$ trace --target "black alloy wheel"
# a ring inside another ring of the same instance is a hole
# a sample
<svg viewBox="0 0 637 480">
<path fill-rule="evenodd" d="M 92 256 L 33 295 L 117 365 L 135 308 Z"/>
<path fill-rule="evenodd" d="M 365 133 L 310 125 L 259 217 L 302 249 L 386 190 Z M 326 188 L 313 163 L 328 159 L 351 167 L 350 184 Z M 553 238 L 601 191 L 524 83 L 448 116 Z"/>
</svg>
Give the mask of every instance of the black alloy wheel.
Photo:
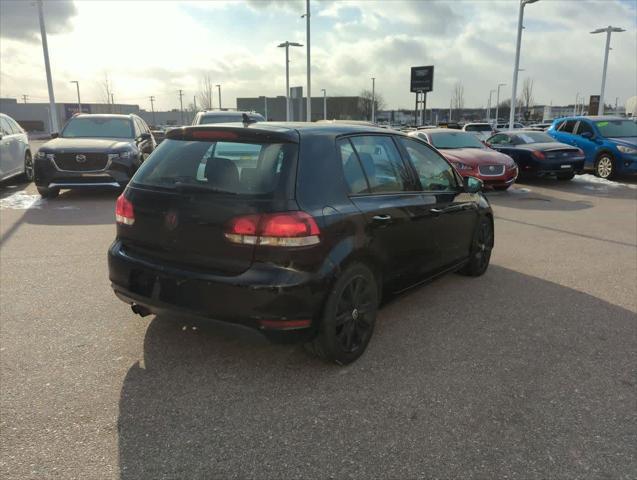
<svg viewBox="0 0 637 480">
<path fill-rule="evenodd" d="M 24 174 L 23 176 L 25 180 L 29 182 L 33 181 L 34 175 L 34 168 L 33 159 L 31 154 L 28 150 L 25 154 L 24 165 Z"/>
<path fill-rule="evenodd" d="M 488 267 L 494 242 L 494 234 L 492 225 L 489 218 L 483 217 L 480 221 L 477 232 L 473 250 L 468 263 L 461 269 L 459 273 L 469 276 L 480 276 L 485 273 Z"/>
<path fill-rule="evenodd" d="M 305 346 L 310 352 L 326 360 L 342 365 L 349 364 L 358 358 L 365 350 L 372 335 L 378 310 L 379 296 L 378 286 L 374 275 L 369 268 L 361 264 L 354 264 L 347 268 L 336 282 L 327 300 L 317 337 Z"/>
</svg>

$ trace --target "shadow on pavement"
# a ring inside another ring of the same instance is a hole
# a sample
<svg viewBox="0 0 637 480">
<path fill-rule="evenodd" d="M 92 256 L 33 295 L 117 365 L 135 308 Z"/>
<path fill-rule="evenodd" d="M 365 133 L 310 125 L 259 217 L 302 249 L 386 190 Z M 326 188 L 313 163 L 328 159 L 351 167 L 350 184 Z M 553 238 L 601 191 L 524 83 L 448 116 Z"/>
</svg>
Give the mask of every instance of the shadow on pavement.
<svg viewBox="0 0 637 480">
<path fill-rule="evenodd" d="M 418 477 L 483 478 L 520 477 L 617 478 L 635 473 L 634 434 L 637 426 L 634 411 L 637 338 L 634 313 L 575 290 L 493 265 L 484 277 L 473 279 L 451 275 L 399 298 L 382 309 L 370 348 L 360 360 L 347 368 L 327 365 L 306 355 L 301 346 L 275 346 L 248 332 L 237 335 L 224 327 L 187 324 L 174 318 L 154 318 L 144 338 L 144 359 L 130 368 L 122 386 L 118 427 L 120 470 L 122 479 L 187 478 L 414 478 Z"/>
</svg>

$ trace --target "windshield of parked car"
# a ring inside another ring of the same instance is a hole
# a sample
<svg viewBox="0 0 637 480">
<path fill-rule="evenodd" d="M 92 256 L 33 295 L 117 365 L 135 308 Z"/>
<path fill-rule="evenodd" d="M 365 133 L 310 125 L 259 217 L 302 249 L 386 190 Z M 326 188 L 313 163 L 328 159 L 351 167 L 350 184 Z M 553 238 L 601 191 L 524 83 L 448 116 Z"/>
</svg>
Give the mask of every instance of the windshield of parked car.
<svg viewBox="0 0 637 480">
<path fill-rule="evenodd" d="M 132 180 L 135 184 L 187 191 L 230 193 L 234 194 L 259 195 L 271 193 L 276 189 L 280 178 L 284 177 L 284 172 L 289 171 L 296 157 L 297 145 L 280 143 L 246 143 L 218 141 L 200 141 L 167 139 L 162 142 L 148 159 L 142 165 Z"/>
<path fill-rule="evenodd" d="M 472 148 L 485 148 L 483 144 L 473 134 L 459 131 L 451 131 L 445 132 L 430 133 L 431 143 L 433 146 L 439 149 L 449 149 Z"/>
<path fill-rule="evenodd" d="M 490 124 L 470 124 L 465 126 L 465 131 L 475 131 L 486 132 L 490 132 L 493 130 Z"/>
<path fill-rule="evenodd" d="M 514 144 L 522 144 L 545 143 L 550 143 L 557 142 L 554 138 L 544 132 L 530 131 L 525 132 L 516 134 L 512 138 Z"/>
<path fill-rule="evenodd" d="M 71 119 L 66 125 L 62 131 L 60 137 L 69 138 L 134 138 L 131 122 L 128 118 L 99 117 L 80 117 Z"/>
<path fill-rule="evenodd" d="M 630 120 L 617 119 L 619 120 L 607 120 L 594 122 L 603 137 L 611 138 L 614 137 L 637 137 L 637 123 Z"/>
</svg>

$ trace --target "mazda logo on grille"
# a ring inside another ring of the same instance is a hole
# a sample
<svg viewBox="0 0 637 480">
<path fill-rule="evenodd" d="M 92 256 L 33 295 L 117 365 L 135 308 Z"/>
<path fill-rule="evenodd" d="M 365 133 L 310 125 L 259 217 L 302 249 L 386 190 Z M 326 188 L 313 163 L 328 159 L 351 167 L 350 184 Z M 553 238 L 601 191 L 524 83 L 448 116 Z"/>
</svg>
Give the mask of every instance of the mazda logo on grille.
<svg viewBox="0 0 637 480">
<path fill-rule="evenodd" d="M 173 211 L 168 211 L 165 217 L 164 223 L 166 228 L 171 231 L 175 229 L 178 225 L 178 217 L 177 212 Z"/>
<path fill-rule="evenodd" d="M 85 155 L 79 154 L 77 155 L 76 156 L 76 162 L 79 163 L 85 163 L 87 159 Z"/>
</svg>

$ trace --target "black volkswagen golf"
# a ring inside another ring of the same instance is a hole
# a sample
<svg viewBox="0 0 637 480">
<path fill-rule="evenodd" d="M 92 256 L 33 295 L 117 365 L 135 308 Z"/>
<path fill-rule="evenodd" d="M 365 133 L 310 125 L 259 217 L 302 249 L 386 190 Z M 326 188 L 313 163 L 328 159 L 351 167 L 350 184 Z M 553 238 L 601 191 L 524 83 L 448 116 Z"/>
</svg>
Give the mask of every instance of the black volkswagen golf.
<svg viewBox="0 0 637 480">
<path fill-rule="evenodd" d="M 311 352 L 329 361 L 346 364 L 360 357 L 372 334 L 382 295 L 401 291 L 446 272 L 458 271 L 476 277 L 487 269 L 493 244 L 493 217 L 489 203 L 481 193 L 481 182 L 474 178 L 463 179 L 435 149 L 417 139 L 376 127 L 335 124 L 260 123 L 242 126 L 200 126 L 172 130 L 134 176 L 116 204 L 117 236 L 108 253 L 110 277 L 115 294 L 139 314 L 181 314 L 241 324 L 258 329 L 274 341 L 303 340 Z"/>
</svg>

